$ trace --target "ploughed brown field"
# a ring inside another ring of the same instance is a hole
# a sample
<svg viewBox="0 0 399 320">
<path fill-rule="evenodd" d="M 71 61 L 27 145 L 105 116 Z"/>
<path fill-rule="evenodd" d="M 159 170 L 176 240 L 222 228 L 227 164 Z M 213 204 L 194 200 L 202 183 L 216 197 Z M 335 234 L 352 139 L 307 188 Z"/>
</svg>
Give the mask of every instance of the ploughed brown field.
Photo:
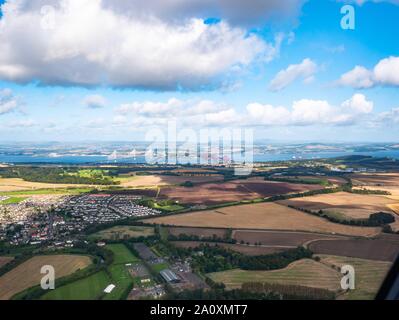
<svg viewBox="0 0 399 320">
<path fill-rule="evenodd" d="M 164 198 L 172 199 L 182 203 L 197 204 L 204 204 L 209 205 L 246 200 L 269 197 L 275 195 L 293 193 L 322 189 L 323 187 L 319 185 L 300 184 L 288 183 L 284 182 L 266 181 L 262 178 L 251 178 L 244 180 L 237 180 L 220 183 L 206 183 L 192 187 L 169 187 L 162 188 L 159 197 Z"/>
<path fill-rule="evenodd" d="M 206 228 L 202 228 L 180 227 L 168 227 L 167 229 L 169 234 L 171 235 L 178 236 L 182 234 L 183 234 L 191 236 L 197 236 L 201 238 L 211 238 L 215 236 L 218 238 L 223 238 L 227 235 L 227 231 L 226 229 Z"/>
<path fill-rule="evenodd" d="M 363 239 L 341 240 L 318 240 L 309 244 L 309 249 L 313 251 L 316 254 L 322 254 L 335 255 L 359 258 L 382 261 L 394 261 L 399 253 L 399 235 L 396 239 L 385 237 L 378 239 Z"/>
<path fill-rule="evenodd" d="M 211 242 L 189 241 L 174 241 L 170 242 L 177 247 L 182 248 L 196 248 L 202 244 L 206 244 L 212 246 L 218 245 L 218 246 L 238 252 L 247 255 L 251 256 L 264 255 L 271 254 L 284 251 L 296 247 L 288 247 L 284 248 L 280 247 L 264 246 L 256 246 L 252 245 L 252 246 L 237 244 L 219 243 Z"/>
<path fill-rule="evenodd" d="M 235 229 L 254 229 L 281 230 L 304 231 L 357 236 L 370 236 L 378 234 L 381 229 L 372 227 L 360 227 L 344 225 L 330 222 L 325 219 L 293 209 L 287 207 L 276 203 L 266 202 L 268 203 L 261 203 L 226 207 L 213 210 L 208 210 L 149 219 L 144 222 L 177 226 L 198 227 L 232 228 Z"/>
<path fill-rule="evenodd" d="M 375 173 L 371 174 L 365 173 L 364 174 L 360 173 L 361 174 L 354 174 L 350 176 L 350 177 L 352 181 L 353 185 L 359 185 L 380 186 L 399 186 L 399 173 Z"/>
<path fill-rule="evenodd" d="M 139 176 L 141 175 L 133 176 L 129 176 L 121 177 L 116 180 L 120 181 L 120 186 L 127 188 L 132 187 L 150 187 L 155 186 L 178 185 L 188 181 L 195 183 L 202 183 L 220 181 L 224 179 L 222 175 L 213 174 L 193 175 L 186 174 L 184 175 L 175 176 L 169 175 L 155 175 Z"/>
<path fill-rule="evenodd" d="M 43 276 L 40 272 L 43 265 L 48 265 L 54 266 L 56 279 L 57 278 L 63 277 L 73 273 L 78 270 L 86 267 L 91 264 L 91 258 L 86 256 L 72 255 L 49 255 L 47 256 L 36 256 L 19 265 L 7 273 L 0 277 L 0 300 L 7 300 L 16 294 L 31 287 L 39 285 Z"/>
<path fill-rule="evenodd" d="M 0 267 L 1 267 L 12 261 L 14 258 L 12 257 L 0 256 Z"/>
<path fill-rule="evenodd" d="M 233 238 L 238 242 L 251 243 L 249 244 L 260 243 L 263 245 L 274 246 L 288 246 L 295 247 L 306 244 L 316 240 L 329 239 L 348 239 L 348 237 L 321 234 L 304 232 L 270 231 L 246 230 L 233 230 Z"/>
<path fill-rule="evenodd" d="M 382 211 L 394 213 L 389 206 L 398 202 L 381 195 L 369 195 L 357 194 L 342 192 L 338 192 L 339 193 L 323 194 L 300 198 L 296 198 L 287 200 L 277 201 L 280 204 L 293 206 L 297 208 L 301 208 L 314 211 L 324 210 L 325 211 L 344 215 L 344 216 L 356 219 L 364 218 L 368 218 L 370 214 Z"/>
</svg>

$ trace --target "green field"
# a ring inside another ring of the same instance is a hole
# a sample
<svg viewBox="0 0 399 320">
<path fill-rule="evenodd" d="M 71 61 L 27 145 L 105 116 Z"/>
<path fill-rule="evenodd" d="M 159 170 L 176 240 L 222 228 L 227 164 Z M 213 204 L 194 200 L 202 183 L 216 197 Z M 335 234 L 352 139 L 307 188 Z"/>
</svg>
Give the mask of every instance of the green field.
<svg viewBox="0 0 399 320">
<path fill-rule="evenodd" d="M 0 195 L 3 196 L 17 197 L 19 196 L 40 195 L 65 194 L 66 195 L 78 195 L 82 193 L 87 193 L 93 191 L 93 188 L 56 188 L 52 189 L 40 189 L 32 190 L 20 191 L 16 191 L 0 192 Z"/>
<path fill-rule="evenodd" d="M 23 197 L 11 197 L 7 199 L 0 202 L 0 204 L 6 205 L 11 204 L 17 204 L 25 200 L 27 198 Z"/>
<path fill-rule="evenodd" d="M 40 298 L 46 300 L 93 300 L 100 299 L 104 295 L 103 290 L 112 282 L 105 271 L 100 271 L 88 277 L 71 283 L 56 289 L 47 293 Z"/>
<path fill-rule="evenodd" d="M 141 261 L 136 257 L 135 257 L 125 245 L 121 244 L 110 244 L 106 246 L 106 249 L 111 250 L 114 254 L 114 260 L 112 265 L 124 264 L 129 263 L 135 263 Z"/>
<path fill-rule="evenodd" d="M 158 273 L 163 270 L 169 268 L 169 265 L 166 263 L 161 263 L 157 264 L 151 265 L 151 267 L 154 271 Z"/>
<path fill-rule="evenodd" d="M 88 239 L 95 240 L 117 240 L 121 239 L 130 238 L 145 237 L 154 235 L 154 227 L 134 226 L 115 226 L 110 228 L 100 231 L 90 235 Z"/>
<path fill-rule="evenodd" d="M 88 277 L 71 283 L 56 289 L 44 295 L 40 298 L 47 300 L 95 300 L 99 299 L 112 300 L 118 300 L 122 298 L 134 282 L 126 268 L 125 264 L 138 262 L 141 261 L 131 253 L 125 245 L 121 244 L 111 244 L 106 246 L 106 248 L 114 253 L 114 262 L 107 268 L 107 272 L 103 271 L 98 272 Z M 116 287 L 110 294 L 106 294 L 102 291 L 110 284 L 114 284 Z"/>
</svg>

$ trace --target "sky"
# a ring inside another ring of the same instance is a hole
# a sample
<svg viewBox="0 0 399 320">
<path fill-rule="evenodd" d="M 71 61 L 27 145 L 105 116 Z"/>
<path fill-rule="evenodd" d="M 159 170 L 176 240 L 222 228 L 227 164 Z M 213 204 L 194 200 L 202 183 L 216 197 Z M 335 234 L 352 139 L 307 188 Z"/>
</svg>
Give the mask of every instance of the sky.
<svg viewBox="0 0 399 320">
<path fill-rule="evenodd" d="M 148 131 L 155 128 L 165 128 L 168 122 L 175 121 L 179 129 L 228 128 L 252 128 L 256 139 L 279 141 L 351 142 L 399 142 L 399 0 L 285 0 L 169 0 L 71 0 L 0 0 L 0 141 L 75 141 L 90 140 L 119 141 L 142 140 Z M 348 5 L 354 10 L 354 29 L 343 29 L 341 20 L 348 16 L 340 11 Z"/>
</svg>

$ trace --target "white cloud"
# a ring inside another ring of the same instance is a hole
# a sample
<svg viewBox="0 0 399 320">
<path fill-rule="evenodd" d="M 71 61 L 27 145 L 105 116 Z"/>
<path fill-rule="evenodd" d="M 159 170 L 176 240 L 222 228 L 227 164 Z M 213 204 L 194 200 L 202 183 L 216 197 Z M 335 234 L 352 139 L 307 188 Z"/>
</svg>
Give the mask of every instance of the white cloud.
<svg viewBox="0 0 399 320">
<path fill-rule="evenodd" d="M 240 112 L 233 107 L 222 103 L 206 100 L 198 101 L 171 99 L 166 102 L 138 102 L 127 104 L 116 110 L 117 115 L 123 115 L 123 124 L 128 125 L 144 126 L 165 125 L 168 120 L 175 119 L 181 125 L 189 127 L 234 126 L 295 126 L 330 125 L 350 125 L 363 120 L 365 116 L 371 113 L 373 108 L 373 102 L 367 100 L 363 94 L 356 94 L 336 107 L 325 100 L 302 99 L 293 102 L 291 108 L 255 102 L 247 105 L 244 112 Z"/>
<path fill-rule="evenodd" d="M 228 107 L 224 104 L 218 103 L 208 100 L 181 100 L 174 98 L 172 98 L 165 102 L 156 102 L 152 101 L 136 102 L 121 105 L 116 111 L 119 114 L 125 115 L 130 114 L 135 114 L 145 116 L 173 117 L 182 116 L 189 116 L 205 114 L 217 112 L 226 110 Z"/>
<path fill-rule="evenodd" d="M 19 106 L 19 104 L 17 99 L 13 94 L 12 90 L 8 89 L 3 89 L 1 90 L 0 91 L 0 115 L 1 115 L 15 111 Z"/>
<path fill-rule="evenodd" d="M 84 98 L 83 103 L 89 108 L 94 109 L 103 108 L 106 106 L 107 102 L 105 98 L 103 96 L 99 95 L 89 95 Z"/>
<path fill-rule="evenodd" d="M 343 102 L 342 106 L 347 109 L 351 110 L 355 113 L 358 114 L 364 114 L 371 113 L 373 109 L 374 105 L 372 101 L 367 101 L 365 96 L 362 94 L 355 94 L 350 99 Z"/>
<path fill-rule="evenodd" d="M 391 56 L 391 57 L 381 60 L 374 68 L 374 73 L 375 81 L 380 84 L 399 86 L 399 57 L 395 57 Z"/>
<path fill-rule="evenodd" d="M 369 88 L 378 85 L 399 86 L 399 57 L 392 56 L 387 58 L 380 60 L 374 68 L 370 70 L 362 66 L 355 66 L 355 68 L 348 72 L 342 75 L 340 79 L 337 81 L 337 85 L 348 86 L 355 88 Z"/>
<path fill-rule="evenodd" d="M 317 65 L 311 59 L 307 58 L 300 62 L 302 63 L 289 65 L 286 69 L 279 71 L 275 77 L 271 81 L 269 87 L 270 91 L 279 91 L 285 88 L 289 85 L 295 81 L 300 78 L 304 80 L 304 82 L 309 82 L 313 80 L 313 76 L 317 71 Z"/>
<path fill-rule="evenodd" d="M 374 84 L 373 77 L 373 73 L 367 69 L 361 66 L 355 66 L 355 68 L 348 72 L 342 75 L 338 83 L 339 84 L 343 86 L 350 86 L 354 88 L 368 88 L 373 86 Z"/>
<path fill-rule="evenodd" d="M 258 60 L 268 61 L 278 54 L 281 41 L 278 37 L 274 46 L 239 26 L 232 25 L 225 21 L 215 24 L 204 24 L 197 11 L 188 10 L 185 18 L 178 21 L 171 21 L 162 15 L 162 8 L 175 8 L 160 1 L 118 1 L 108 2 L 104 0 L 66 0 L 56 3 L 50 0 L 9 0 L 2 6 L 3 16 L 0 21 L 0 79 L 25 83 L 33 81 L 48 85 L 70 85 L 95 86 L 104 84 L 116 87 L 174 90 L 181 88 L 195 90 L 220 86 L 222 81 L 221 77 L 232 74 Z M 266 4 L 259 0 L 251 0 L 267 11 L 288 12 L 302 1 L 290 0 L 286 5 L 276 0 Z M 261 11 L 247 9 L 251 6 L 234 0 L 231 13 L 228 5 L 230 1 L 222 0 L 218 2 L 228 16 L 244 15 L 245 10 L 262 15 Z M 43 16 L 40 11 L 43 5 L 55 6 Z M 179 8 L 186 8 L 182 0 L 171 1 Z M 201 5 L 201 1 L 192 1 L 192 6 Z M 149 4 L 160 3 L 160 9 Z M 137 9 L 138 14 L 129 14 Z"/>
</svg>

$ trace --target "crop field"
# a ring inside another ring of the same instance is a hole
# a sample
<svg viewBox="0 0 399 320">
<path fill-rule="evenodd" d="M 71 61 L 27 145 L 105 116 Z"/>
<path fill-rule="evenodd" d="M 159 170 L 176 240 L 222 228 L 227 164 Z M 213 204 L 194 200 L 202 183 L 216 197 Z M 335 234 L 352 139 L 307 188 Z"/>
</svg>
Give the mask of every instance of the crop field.
<svg viewBox="0 0 399 320">
<path fill-rule="evenodd" d="M 10 262 L 15 258 L 12 257 L 4 256 L 0 256 L 0 268 Z"/>
<path fill-rule="evenodd" d="M 138 175 L 136 176 L 120 176 L 114 180 L 121 182 L 120 183 L 120 186 L 127 188 L 142 187 L 166 186 L 169 185 L 178 185 L 188 181 L 195 183 L 202 183 L 219 181 L 223 180 L 223 175 L 212 175 L 190 176 L 186 175 L 182 176 L 162 175 Z"/>
<path fill-rule="evenodd" d="M 115 226 L 108 229 L 102 230 L 93 234 L 89 236 L 90 239 L 95 240 L 115 240 L 128 238 L 145 237 L 149 236 L 154 235 L 154 227 L 134 226 Z"/>
<path fill-rule="evenodd" d="M 357 236 L 370 236 L 380 233 L 380 228 L 358 227 L 339 224 L 330 222 L 325 219 L 314 216 L 279 204 L 269 202 L 267 203 L 261 203 L 245 205 L 226 207 L 213 210 L 209 210 L 163 217 L 149 219 L 144 221 L 151 223 L 177 226 L 229 228 L 238 229 L 254 229 L 281 230 L 304 231 Z"/>
<path fill-rule="evenodd" d="M 30 182 L 17 178 L 0 178 L 0 192 L 7 192 L 16 191 L 44 189 L 53 189 L 68 188 L 72 187 L 74 188 L 85 187 L 84 185 L 66 184 L 43 183 L 37 182 Z"/>
<path fill-rule="evenodd" d="M 340 298 L 352 300 L 360 300 L 373 299 L 382 283 L 391 265 L 389 262 L 375 261 L 370 260 L 337 256 L 320 255 L 321 262 L 327 265 L 333 265 L 340 268 L 344 265 L 350 265 L 354 267 L 355 271 L 355 289 L 346 293 Z"/>
<path fill-rule="evenodd" d="M 260 243 L 263 245 L 276 246 L 283 246 L 296 247 L 316 240 L 325 239 L 347 239 L 347 237 L 329 235 L 313 233 L 305 232 L 293 232 L 271 231 L 247 230 L 233 230 L 233 237 L 238 243 L 242 242 L 251 244 Z"/>
<path fill-rule="evenodd" d="M 40 281 L 43 276 L 40 272 L 42 265 L 50 265 L 54 266 L 56 278 L 64 277 L 88 266 L 91 264 L 91 260 L 88 256 L 70 255 L 49 255 L 47 256 L 36 256 L 21 264 L 4 275 L 0 277 L 0 300 L 5 300 L 9 299 L 16 294 L 26 289 L 40 284 Z"/>
<path fill-rule="evenodd" d="M 388 261 L 393 261 L 399 253 L 399 242 L 386 238 L 381 239 L 363 239 L 341 240 L 318 240 L 313 242 L 309 245 L 309 249 L 318 254 L 338 255 L 343 256 L 361 258 L 373 260 Z"/>
<path fill-rule="evenodd" d="M 302 184 L 270 181 L 266 181 L 261 178 L 250 178 L 246 180 L 236 180 L 227 182 L 215 183 L 206 183 L 192 187 L 186 187 L 162 188 L 159 196 L 162 198 L 172 199 L 183 203 L 212 205 L 245 200 L 249 200 L 268 197 L 276 195 L 300 192 L 324 188 L 320 185 Z"/>
<path fill-rule="evenodd" d="M 343 192 L 337 192 L 339 193 L 323 194 L 300 198 L 289 199 L 277 202 L 284 205 L 290 205 L 299 208 L 315 211 L 323 210 L 329 212 L 343 215 L 343 216 L 356 219 L 364 218 L 368 218 L 370 214 L 382 211 L 387 212 L 392 212 L 388 205 L 396 203 L 395 201 L 382 195 L 371 195 L 355 194 Z"/>
<path fill-rule="evenodd" d="M 310 259 L 303 259 L 294 262 L 284 269 L 269 271 L 250 271 L 238 269 L 207 274 L 212 280 L 218 283 L 224 283 L 228 289 L 241 288 L 242 284 L 248 282 L 273 283 L 288 285 L 296 285 L 326 289 L 333 291 L 340 291 L 340 284 L 341 274 L 333 269 L 323 264 Z"/>
<path fill-rule="evenodd" d="M 282 247 L 264 246 L 246 245 L 236 244 L 222 243 L 212 242 L 190 241 L 173 241 L 172 244 L 177 247 L 182 248 L 196 248 L 202 244 L 206 244 L 210 246 L 217 245 L 224 248 L 228 249 L 250 256 L 264 255 L 276 253 L 284 251 L 288 248 L 296 248 L 294 247 Z"/>
<path fill-rule="evenodd" d="M 354 174 L 350 176 L 350 177 L 352 181 L 353 185 L 368 186 L 399 186 L 399 173 L 377 173 L 369 174 L 365 173 L 363 174 Z"/>
<path fill-rule="evenodd" d="M 206 228 L 200 228 L 180 227 L 167 227 L 168 233 L 171 235 L 178 236 L 182 234 L 188 235 L 191 236 L 197 236 L 201 238 L 211 238 L 215 236 L 218 238 L 223 238 L 227 235 L 227 231 L 226 229 Z"/>
</svg>

